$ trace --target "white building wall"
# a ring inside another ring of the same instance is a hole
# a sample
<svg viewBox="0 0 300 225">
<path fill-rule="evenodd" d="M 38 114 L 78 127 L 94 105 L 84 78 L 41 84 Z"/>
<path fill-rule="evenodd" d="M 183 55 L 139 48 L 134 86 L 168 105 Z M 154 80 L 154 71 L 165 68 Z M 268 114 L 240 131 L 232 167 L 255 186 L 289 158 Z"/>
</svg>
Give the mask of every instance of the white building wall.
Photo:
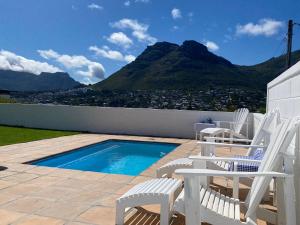
<svg viewBox="0 0 300 225">
<path fill-rule="evenodd" d="M 81 131 L 111 134 L 124 134 L 150 136 L 172 137 L 187 138 L 194 138 L 193 124 L 197 122 L 200 122 L 209 118 L 213 120 L 222 120 L 231 121 L 233 115 L 229 112 L 203 111 L 173 110 L 142 109 L 130 108 L 117 108 L 101 107 L 79 106 L 45 105 L 2 104 L 0 104 L 0 124 L 38 128 Z M 253 114 L 249 115 L 249 136 L 252 137 L 252 132 Z"/>
<path fill-rule="evenodd" d="M 267 110 L 269 111 L 275 108 L 279 108 L 282 119 L 287 119 L 296 116 L 300 116 L 300 62 L 294 65 L 294 66 L 287 70 L 275 79 L 268 84 L 268 91 Z M 296 158 L 294 166 L 295 166 L 295 180 L 296 200 L 297 220 L 297 224 L 300 224 L 300 151 L 299 153 L 300 146 L 300 142 L 296 142 L 294 141 L 290 147 L 291 150 L 294 150 L 296 146 Z"/>
<path fill-rule="evenodd" d="M 264 117 L 264 114 L 258 113 L 253 113 L 253 134 L 256 134 L 257 131 L 261 122 Z"/>
</svg>

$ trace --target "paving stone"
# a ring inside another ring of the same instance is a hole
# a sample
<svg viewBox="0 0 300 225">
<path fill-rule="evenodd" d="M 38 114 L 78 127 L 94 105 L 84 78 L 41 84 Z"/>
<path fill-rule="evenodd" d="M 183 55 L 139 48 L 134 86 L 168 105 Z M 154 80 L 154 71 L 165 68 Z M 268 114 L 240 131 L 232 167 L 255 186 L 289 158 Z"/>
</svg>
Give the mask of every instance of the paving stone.
<svg viewBox="0 0 300 225">
<path fill-rule="evenodd" d="M 48 206 L 48 205 L 52 203 L 50 200 L 36 197 L 22 197 L 24 198 L 19 198 L 15 200 L 10 203 L 5 205 L 5 209 L 7 209 L 13 211 L 21 212 L 26 213 L 33 213 L 36 211 Z"/>
<path fill-rule="evenodd" d="M 115 209 L 113 208 L 102 207 L 98 206 L 100 207 L 94 207 L 88 210 L 79 216 L 76 220 L 80 222 L 89 223 L 100 225 L 114 225 L 115 223 Z"/>
<path fill-rule="evenodd" d="M 0 225 L 7 225 L 11 224 L 15 222 L 22 217 L 26 215 L 26 214 L 16 212 L 2 209 L 0 209 Z"/>
<path fill-rule="evenodd" d="M 0 189 L 2 189 L 6 188 L 10 186 L 12 186 L 16 184 L 15 182 L 6 181 L 2 180 L 0 180 Z"/>
<path fill-rule="evenodd" d="M 2 180 L 7 181 L 18 183 L 22 183 L 26 181 L 34 179 L 38 177 L 38 175 L 27 173 L 18 173 L 16 174 L 2 178 Z"/>
<path fill-rule="evenodd" d="M 0 191 L 0 206 L 7 203 L 12 201 L 23 196 L 20 195 L 17 195 L 5 193 L 1 193 Z"/>
<path fill-rule="evenodd" d="M 53 202 L 49 204 L 48 203 L 47 207 L 37 211 L 35 214 L 48 217 L 61 218 L 59 219 L 71 220 L 73 219 L 82 213 L 82 212 L 86 211 L 89 207 L 85 205 L 80 203 L 64 202 Z"/>
<path fill-rule="evenodd" d="M 16 223 L 13 225 L 61 225 L 65 224 L 65 221 L 53 218 L 48 217 L 44 217 L 35 215 L 30 215 L 26 217 L 22 219 L 21 219 Z"/>
</svg>

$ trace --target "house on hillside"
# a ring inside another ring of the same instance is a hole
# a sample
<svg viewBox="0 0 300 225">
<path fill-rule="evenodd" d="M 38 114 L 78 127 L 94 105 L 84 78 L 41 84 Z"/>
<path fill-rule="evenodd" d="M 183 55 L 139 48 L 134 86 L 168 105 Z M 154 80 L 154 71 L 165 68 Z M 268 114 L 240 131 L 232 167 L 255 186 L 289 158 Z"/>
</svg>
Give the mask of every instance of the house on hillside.
<svg viewBox="0 0 300 225">
<path fill-rule="evenodd" d="M 10 99 L 10 91 L 6 90 L 1 90 L 0 88 L 0 98 Z"/>
</svg>

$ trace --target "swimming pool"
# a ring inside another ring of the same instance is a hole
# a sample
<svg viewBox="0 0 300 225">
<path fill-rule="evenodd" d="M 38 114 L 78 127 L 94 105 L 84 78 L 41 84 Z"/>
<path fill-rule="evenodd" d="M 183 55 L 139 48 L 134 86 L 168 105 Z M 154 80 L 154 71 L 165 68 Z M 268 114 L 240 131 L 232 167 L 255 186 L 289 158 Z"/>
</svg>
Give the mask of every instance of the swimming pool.
<svg viewBox="0 0 300 225">
<path fill-rule="evenodd" d="M 133 141 L 113 140 L 108 140 L 99 143 L 56 155 L 51 156 L 31 162 L 30 164 L 35 165 L 53 167 L 86 171 L 90 171 L 108 173 L 130 175 L 136 176 L 164 156 L 175 149 L 179 145 L 175 144 L 152 142 Z"/>
</svg>

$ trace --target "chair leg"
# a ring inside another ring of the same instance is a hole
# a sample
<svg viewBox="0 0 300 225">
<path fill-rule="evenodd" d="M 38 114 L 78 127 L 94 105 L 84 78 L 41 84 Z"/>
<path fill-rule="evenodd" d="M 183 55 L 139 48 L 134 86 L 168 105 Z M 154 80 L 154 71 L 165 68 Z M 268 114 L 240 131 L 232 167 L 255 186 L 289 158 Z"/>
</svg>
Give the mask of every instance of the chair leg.
<svg viewBox="0 0 300 225">
<path fill-rule="evenodd" d="M 169 225 L 169 221 L 171 216 L 170 208 L 170 204 L 168 199 L 166 199 L 161 203 L 160 210 L 160 225 Z"/>
<path fill-rule="evenodd" d="M 238 177 L 234 177 L 233 180 L 233 198 L 238 199 L 239 199 L 239 179 Z"/>
<path fill-rule="evenodd" d="M 125 207 L 121 206 L 121 204 L 117 203 L 116 206 L 116 225 L 123 225 L 124 223 L 125 211 Z"/>
</svg>

